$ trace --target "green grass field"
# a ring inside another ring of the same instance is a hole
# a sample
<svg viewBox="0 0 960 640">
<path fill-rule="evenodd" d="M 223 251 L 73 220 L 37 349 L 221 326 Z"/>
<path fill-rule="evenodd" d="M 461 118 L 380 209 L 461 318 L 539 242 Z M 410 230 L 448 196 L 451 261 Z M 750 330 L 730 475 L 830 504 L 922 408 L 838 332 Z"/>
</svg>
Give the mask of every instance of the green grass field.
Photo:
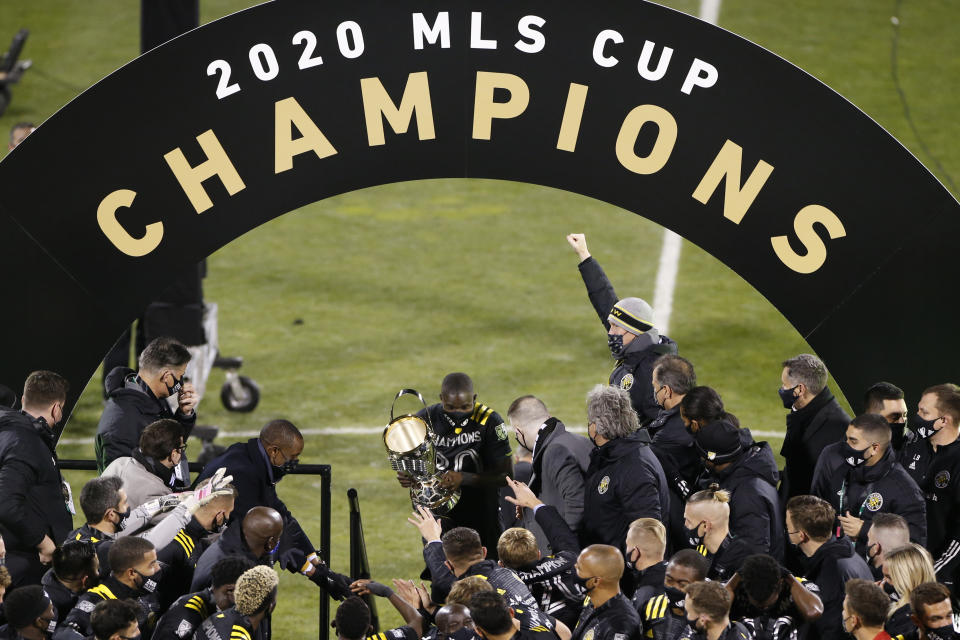
<svg viewBox="0 0 960 640">
<path fill-rule="evenodd" d="M 581 196 L 523 184 L 476 180 L 446 180 L 404 183 L 365 190 L 316 203 L 286 215 L 242 237 L 211 257 L 205 295 L 220 305 L 220 342 L 223 353 L 244 355 L 244 372 L 258 381 L 264 395 L 253 414 L 228 414 L 215 398 L 223 374 L 212 374 L 207 398 L 200 407 L 201 421 L 231 432 L 258 430 L 267 420 L 284 415 L 304 429 L 385 425 L 394 392 L 410 386 L 435 399 L 443 374 L 460 369 L 474 376 L 481 400 L 502 412 L 518 394 L 537 393 L 568 425 L 584 424 L 584 395 L 592 385 L 606 380 L 611 364 L 602 329 L 587 300 L 565 234 L 582 231 L 620 293 L 651 298 L 663 229 L 637 216 Z M 684 243 L 670 334 L 697 366 L 699 382 L 716 387 L 744 425 L 761 431 L 782 431 L 784 414 L 776 394 L 781 360 L 810 348 L 775 309 L 748 285 L 704 251 Z M 829 84 L 873 117 L 933 169 L 906 120 L 890 74 L 892 0 L 766 2 L 762 0 L 726 0 L 719 24 L 778 53 Z M 24 25 L 32 31 L 23 56 L 34 60 L 0 125 L 5 134 L 16 121 L 42 122 L 84 89 L 138 53 L 139 4 L 99 0 L 7 0 L 0 4 L 0 40 Z M 333 567 L 347 571 L 347 487 L 359 489 L 371 565 L 376 578 L 414 577 L 420 569 L 419 536 L 405 521 L 410 504 L 389 470 L 378 435 L 310 435 L 303 461 L 333 464 Z M 901 12 L 900 75 L 918 131 L 947 174 L 960 177 L 960 122 L 956 117 L 960 87 L 960 44 L 954 28 L 960 7 L 947 0 L 905 1 Z M 278 639 L 316 636 L 316 588 L 301 577 L 283 575 L 276 625 Z M 319 542 L 318 480 L 293 476 L 283 481 L 279 493 Z M 93 435 L 101 407 L 98 373 L 71 420 L 64 438 L 76 441 Z M 201 0 L 204 23 L 249 5 L 245 2 Z M 110 123 L 110 113 L 69 142 L 93 145 Z M 65 444 L 60 457 L 92 457 L 92 444 Z M 697 1 L 667 3 L 695 15 Z M 393 626 L 400 618 L 381 605 L 384 623 Z M 89 474 L 68 473 L 76 492 Z M 780 438 L 768 438 L 778 451 Z"/>
</svg>

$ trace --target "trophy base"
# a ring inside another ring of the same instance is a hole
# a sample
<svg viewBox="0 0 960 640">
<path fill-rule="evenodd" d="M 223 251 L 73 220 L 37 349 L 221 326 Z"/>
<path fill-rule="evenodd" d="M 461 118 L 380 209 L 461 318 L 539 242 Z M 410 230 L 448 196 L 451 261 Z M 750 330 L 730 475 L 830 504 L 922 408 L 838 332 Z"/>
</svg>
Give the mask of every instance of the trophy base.
<svg viewBox="0 0 960 640">
<path fill-rule="evenodd" d="M 441 488 L 439 478 L 434 476 L 423 479 L 418 479 L 410 489 L 410 497 L 414 506 L 420 505 L 428 508 L 436 516 L 445 516 L 456 506 L 461 494 L 460 490 L 450 490 Z"/>
</svg>

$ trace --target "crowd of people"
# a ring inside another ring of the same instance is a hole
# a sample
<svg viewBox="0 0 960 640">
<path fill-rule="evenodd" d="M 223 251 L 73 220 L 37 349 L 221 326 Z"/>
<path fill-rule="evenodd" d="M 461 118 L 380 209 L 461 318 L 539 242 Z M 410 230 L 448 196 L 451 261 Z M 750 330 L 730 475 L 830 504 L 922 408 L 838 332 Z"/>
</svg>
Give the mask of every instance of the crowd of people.
<svg viewBox="0 0 960 640">
<path fill-rule="evenodd" d="M 827 387 L 827 369 L 815 355 L 801 354 L 781 362 L 778 395 L 786 413 L 782 471 L 768 442 L 756 441 L 713 388 L 698 384 L 694 364 L 680 355 L 679 344 L 658 332 L 651 307 L 640 298 L 620 298 L 579 233 L 568 236 L 592 305 L 603 323 L 614 365 L 608 384 L 595 387 L 586 396 L 587 438 L 569 431 L 540 398 L 527 395 L 516 398 L 503 417 L 478 400 L 470 375 L 451 372 L 441 383 L 439 401 L 420 413 L 431 424 L 443 489 L 460 492 L 456 505 L 440 518 L 421 504 L 407 520 L 421 535 L 424 571 L 420 582 L 353 580 L 326 567 L 305 531 L 277 494 L 277 483 L 295 468 L 306 444 L 300 431 L 287 420 L 271 420 L 254 439 L 232 445 L 191 481 L 185 449 L 196 418 L 196 392 L 183 378 L 190 352 L 172 337 L 152 340 L 139 356 L 138 370 L 115 369 L 95 440 L 100 474 L 78 492 L 84 526 L 73 529 L 74 495 L 59 471 L 54 432 L 64 415 L 68 383 L 52 371 L 33 372 L 0 415 L 0 595 L 5 594 L 0 638 L 121 640 L 136 638 L 263 639 L 271 637 L 271 613 L 278 597 L 277 567 L 301 575 L 341 601 L 333 624 L 340 640 L 363 640 L 374 632 L 366 597 L 388 598 L 406 624 L 377 634 L 375 640 L 447 639 L 526 640 L 733 640 L 955 638 L 960 524 L 960 387 L 945 382 L 926 388 L 911 415 L 902 390 L 883 381 L 866 390 L 861 414 L 849 417 Z M 418 478 L 401 471 L 397 482 L 414 492 Z"/>
</svg>

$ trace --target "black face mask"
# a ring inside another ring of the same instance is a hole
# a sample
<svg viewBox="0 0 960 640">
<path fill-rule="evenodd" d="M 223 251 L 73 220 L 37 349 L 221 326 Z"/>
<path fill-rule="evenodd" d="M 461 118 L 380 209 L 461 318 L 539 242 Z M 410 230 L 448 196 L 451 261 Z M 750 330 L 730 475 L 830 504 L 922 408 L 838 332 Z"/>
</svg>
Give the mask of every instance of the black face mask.
<svg viewBox="0 0 960 640">
<path fill-rule="evenodd" d="M 686 534 L 690 548 L 695 548 L 703 542 L 704 536 L 698 533 L 699 528 L 705 523 L 702 521 L 691 529 L 684 527 L 685 536 Z"/>
<path fill-rule="evenodd" d="M 790 389 L 778 388 L 778 394 L 783 404 L 784 408 L 788 409 L 792 408 L 797 399 L 793 392 L 800 385 L 796 385 Z"/>
<path fill-rule="evenodd" d="M 291 458 L 286 460 L 283 464 L 279 466 L 272 463 L 271 464 L 274 481 L 278 481 L 283 477 L 294 470 L 299 465 L 299 459 Z M 281 450 L 279 455 L 286 457 Z"/>
<path fill-rule="evenodd" d="M 171 372 L 171 376 L 174 381 L 174 386 L 166 385 L 170 396 L 177 394 L 182 390 L 183 384 L 183 377 L 177 379 Z"/>
<path fill-rule="evenodd" d="M 910 417 L 909 424 L 909 428 L 922 440 L 928 439 L 941 429 L 934 429 L 933 425 L 941 418 L 937 418 L 932 420 L 924 420 L 915 414 Z"/>
<path fill-rule="evenodd" d="M 222 522 L 218 524 L 216 521 L 216 516 L 212 524 L 212 528 L 209 532 L 213 534 L 219 534 L 223 532 L 227 527 L 227 518 L 225 515 Z"/>
<path fill-rule="evenodd" d="M 608 334 L 608 348 L 610 349 L 612 357 L 618 360 L 624 357 L 625 348 L 622 334 L 615 335 L 613 334 Z"/>
<path fill-rule="evenodd" d="M 664 405 L 657 399 L 657 395 L 661 389 L 665 388 L 665 385 L 661 385 L 660 389 L 654 390 L 653 396 L 654 402 L 660 411 L 666 410 L 665 409 Z"/>
<path fill-rule="evenodd" d="M 852 468 L 856 468 L 866 463 L 870 459 L 863 455 L 871 445 L 862 450 L 857 450 L 852 447 L 845 441 L 843 440 L 840 451 L 846 464 Z"/>
<path fill-rule="evenodd" d="M 676 608 L 684 608 L 685 602 L 686 594 L 683 590 L 673 587 L 665 587 L 665 593 L 671 605 Z"/>
<path fill-rule="evenodd" d="M 589 594 L 591 589 L 586 584 L 591 580 L 595 578 L 595 576 L 585 578 L 581 578 L 578 574 L 574 573 L 574 581 L 584 592 Z"/>
<path fill-rule="evenodd" d="M 899 593 L 893 585 L 887 582 L 883 582 L 882 587 L 883 591 L 890 597 L 892 601 L 897 602 L 902 598 Z"/>
<path fill-rule="evenodd" d="M 158 585 L 159 572 L 152 576 L 145 575 L 134 569 L 134 571 L 141 579 L 140 583 L 137 588 L 140 591 L 144 593 L 151 593 L 155 591 Z"/>
<path fill-rule="evenodd" d="M 947 626 L 936 628 L 930 628 L 926 630 L 928 640 L 960 640 L 960 634 L 953 628 L 952 624 L 945 625 Z"/>
<path fill-rule="evenodd" d="M 448 411 L 444 410 L 444 414 L 456 425 L 460 425 L 464 421 L 472 415 L 473 411 Z"/>
<path fill-rule="evenodd" d="M 126 521 L 129 517 L 131 513 L 131 510 L 128 505 L 127 511 L 121 512 L 117 511 L 116 513 L 119 519 L 115 526 L 116 526 L 118 530 L 123 530 L 126 526 Z"/>
</svg>

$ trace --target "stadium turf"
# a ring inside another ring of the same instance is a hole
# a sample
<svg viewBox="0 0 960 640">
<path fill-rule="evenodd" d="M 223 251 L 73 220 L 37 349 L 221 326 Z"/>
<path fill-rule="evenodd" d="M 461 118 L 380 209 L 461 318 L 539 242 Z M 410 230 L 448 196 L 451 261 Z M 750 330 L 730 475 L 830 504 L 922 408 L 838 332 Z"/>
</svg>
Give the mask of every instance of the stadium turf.
<svg viewBox="0 0 960 640">
<path fill-rule="evenodd" d="M 395 391 L 412 385 L 433 401 L 443 374 L 460 369 L 473 375 L 482 401 L 503 413 L 514 396 L 536 393 L 569 425 L 584 424 L 584 392 L 606 379 L 611 363 L 600 325 L 588 302 L 564 234 L 581 231 L 621 294 L 651 297 L 663 230 L 638 216 L 580 196 L 529 185 L 478 180 L 446 180 L 396 184 L 344 195 L 294 211 L 240 238 L 211 257 L 205 295 L 220 305 L 220 342 L 223 353 L 245 356 L 244 373 L 259 382 L 263 399 L 254 414 L 227 413 L 215 398 L 223 373 L 213 372 L 200 419 L 229 433 L 256 430 L 269 419 L 283 415 L 305 429 L 378 426 L 386 423 Z M 777 52 L 833 87 L 885 126 L 943 180 L 960 178 L 960 121 L 956 116 L 960 91 L 960 43 L 952 27 L 960 11 L 950 0 L 769 2 L 762 0 L 726 0 L 720 12 L 720 25 Z M 808 349 L 804 341 L 758 293 L 709 255 L 684 242 L 670 334 L 697 367 L 699 382 L 716 387 L 743 425 L 762 432 L 782 431 L 784 412 L 775 393 L 782 359 Z M 138 54 L 138 4 L 99 0 L 8 0 L 0 4 L 1 40 L 23 25 L 32 31 L 23 56 L 34 59 L 0 125 L 4 135 L 17 120 L 43 121 L 84 89 Z M 333 567 L 345 573 L 348 567 L 346 488 L 359 489 L 371 565 L 375 578 L 414 577 L 419 573 L 418 535 L 405 521 L 410 505 L 388 468 L 378 434 L 309 434 L 303 461 L 333 464 Z M 317 589 L 301 577 L 284 574 L 275 625 L 279 639 L 315 636 Z M 60 456 L 92 458 L 91 437 L 101 408 L 98 372 L 69 423 Z M 318 479 L 290 476 L 280 486 L 281 495 L 318 542 Z M 915 127 L 909 124 L 891 75 L 892 13 L 898 5 L 901 28 L 897 63 Z M 203 22 L 242 8 L 249 2 L 201 0 Z M 92 146 L 111 129 L 110 113 L 68 143 Z M 878 303 L 878 311 L 900 318 L 911 297 L 903 290 Z M 388 603 L 380 602 L 385 625 L 400 622 Z M 90 474 L 69 472 L 75 493 Z M 697 1 L 668 3 L 696 15 Z M 780 437 L 764 437 L 779 451 Z"/>
</svg>

